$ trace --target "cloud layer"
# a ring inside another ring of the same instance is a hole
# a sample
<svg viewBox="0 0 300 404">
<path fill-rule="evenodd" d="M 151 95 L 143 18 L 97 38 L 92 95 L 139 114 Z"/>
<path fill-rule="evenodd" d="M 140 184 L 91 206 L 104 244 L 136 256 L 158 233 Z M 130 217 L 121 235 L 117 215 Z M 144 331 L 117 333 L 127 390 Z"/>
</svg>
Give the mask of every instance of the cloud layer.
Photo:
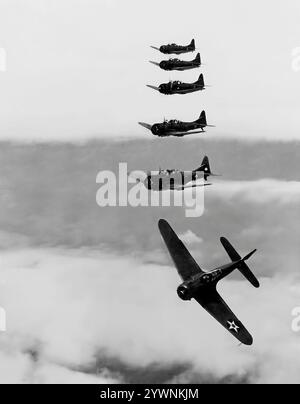
<svg viewBox="0 0 300 404">
<path fill-rule="evenodd" d="M 144 142 L 140 143 L 110 144 L 101 142 L 82 146 L 66 145 L 23 145 L 1 144 L 0 244 L 1 248 L 0 285 L 0 305 L 6 309 L 8 332 L 0 335 L 0 381 L 32 383 L 68 382 L 72 383 L 157 382 L 247 382 L 260 383 L 299 382 L 298 335 L 291 331 L 291 311 L 300 301 L 299 276 L 299 145 L 251 144 L 202 142 L 183 143 L 179 154 L 177 141 L 166 145 Z M 158 167 L 190 169 L 197 166 L 205 153 L 211 157 L 214 172 L 223 173 L 206 192 L 205 215 L 197 220 L 186 220 L 182 208 L 128 208 L 100 209 L 96 203 L 96 174 L 103 169 L 117 170 L 119 160 L 127 161 L 130 169 L 153 169 Z M 237 271 L 220 286 L 220 292 L 233 310 L 244 322 L 254 336 L 255 344 L 252 348 L 239 347 L 229 335 L 195 303 L 185 304 L 177 299 L 176 290 L 179 280 L 157 230 L 157 222 L 160 217 L 166 218 L 183 238 L 203 269 L 212 269 L 229 261 L 219 241 L 219 236 L 227 236 L 242 255 L 258 247 L 258 253 L 248 262 L 263 284 L 260 290 L 253 289 Z"/>
<path fill-rule="evenodd" d="M 296 286 L 292 277 L 276 277 L 272 279 L 262 279 L 262 288 L 256 291 L 243 279 L 229 279 L 222 284 L 219 290 L 231 307 L 241 318 L 254 335 L 255 345 L 251 348 L 241 347 L 212 319 L 195 302 L 185 303 L 177 299 L 176 288 L 180 282 L 174 267 L 150 264 L 144 264 L 141 260 L 107 255 L 85 251 L 41 250 L 24 250 L 24 252 L 3 254 L 1 276 L 6 282 L 0 286 L 1 304 L 7 309 L 8 333 L 1 335 L 1 360 L 0 375 L 1 381 L 37 383 L 65 382 L 72 383 L 129 381 L 130 373 L 120 366 L 117 373 L 114 367 L 114 357 L 131 369 L 141 369 L 151 379 L 155 367 L 157 381 L 162 382 L 159 371 L 168 368 L 176 381 L 220 381 L 232 377 L 236 380 L 259 383 L 299 382 L 300 362 L 296 359 L 299 355 L 299 336 L 291 331 L 291 310 L 300 300 L 300 287 Z"/>
</svg>

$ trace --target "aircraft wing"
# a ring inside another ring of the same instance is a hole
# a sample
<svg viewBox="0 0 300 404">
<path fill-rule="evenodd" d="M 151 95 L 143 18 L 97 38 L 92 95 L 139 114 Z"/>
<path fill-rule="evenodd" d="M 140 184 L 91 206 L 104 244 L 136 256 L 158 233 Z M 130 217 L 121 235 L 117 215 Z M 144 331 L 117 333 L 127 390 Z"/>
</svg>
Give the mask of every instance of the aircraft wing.
<svg viewBox="0 0 300 404">
<path fill-rule="evenodd" d="M 196 134 L 201 133 L 205 133 L 205 131 L 201 131 L 203 130 L 199 131 L 187 132 L 169 132 L 169 135 L 178 136 L 184 136 Z"/>
<path fill-rule="evenodd" d="M 176 191 L 182 191 L 195 188 L 200 187 L 210 186 L 214 184 L 211 183 L 206 183 L 202 184 L 194 184 L 179 186 L 175 186 L 173 190 Z"/>
<path fill-rule="evenodd" d="M 160 64 L 156 62 L 152 61 L 149 61 L 150 63 L 156 66 L 160 67 Z"/>
<path fill-rule="evenodd" d="M 147 87 L 153 89 L 157 91 L 159 91 L 159 87 L 154 86 L 150 85 L 147 85 Z"/>
<path fill-rule="evenodd" d="M 253 345 L 253 338 L 238 318 L 234 314 L 222 298 L 218 293 L 215 287 L 212 287 L 207 290 L 200 290 L 194 297 L 195 300 L 212 316 L 225 328 L 236 338 L 242 343 L 246 345 Z"/>
<path fill-rule="evenodd" d="M 140 123 L 138 124 L 145 128 L 149 130 L 151 130 L 152 126 L 152 125 L 145 123 L 141 122 L 137 122 Z"/>
<path fill-rule="evenodd" d="M 164 220 L 159 220 L 159 229 L 179 274 L 183 281 L 190 279 L 193 276 L 198 275 L 203 272 L 182 242 L 168 223 Z"/>
</svg>

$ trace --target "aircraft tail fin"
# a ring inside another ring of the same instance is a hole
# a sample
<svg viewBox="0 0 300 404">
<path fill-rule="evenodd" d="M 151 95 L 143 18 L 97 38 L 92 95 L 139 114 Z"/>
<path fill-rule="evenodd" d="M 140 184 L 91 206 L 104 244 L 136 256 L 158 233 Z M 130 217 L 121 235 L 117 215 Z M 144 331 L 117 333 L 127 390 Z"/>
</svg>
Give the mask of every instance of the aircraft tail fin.
<svg viewBox="0 0 300 404">
<path fill-rule="evenodd" d="M 252 251 L 252 252 L 243 258 L 241 257 L 235 249 L 226 238 L 222 237 L 221 242 L 226 251 L 233 262 L 237 262 L 237 267 L 239 270 L 244 276 L 255 288 L 259 288 L 260 284 L 259 282 L 246 263 L 246 261 L 250 259 L 252 256 L 257 250 Z"/>
<path fill-rule="evenodd" d="M 190 46 L 194 51 L 195 49 L 195 39 L 192 39 L 191 44 L 190 42 Z"/>
<path fill-rule="evenodd" d="M 207 126 L 207 122 L 206 113 L 205 111 L 202 111 L 199 118 L 197 122 L 200 124 L 204 125 L 202 126 Z"/>
<path fill-rule="evenodd" d="M 200 65 L 201 65 L 201 58 L 200 53 L 198 53 L 194 61 L 196 63 Z"/>
<path fill-rule="evenodd" d="M 207 156 L 205 156 L 200 167 L 195 170 L 195 172 L 204 172 L 204 178 L 206 182 L 208 178 L 212 173 L 211 172 L 211 171 L 209 159 Z"/>
<path fill-rule="evenodd" d="M 202 73 L 199 77 L 198 82 L 197 80 L 197 84 L 201 86 L 201 87 L 205 87 L 204 77 Z"/>
</svg>

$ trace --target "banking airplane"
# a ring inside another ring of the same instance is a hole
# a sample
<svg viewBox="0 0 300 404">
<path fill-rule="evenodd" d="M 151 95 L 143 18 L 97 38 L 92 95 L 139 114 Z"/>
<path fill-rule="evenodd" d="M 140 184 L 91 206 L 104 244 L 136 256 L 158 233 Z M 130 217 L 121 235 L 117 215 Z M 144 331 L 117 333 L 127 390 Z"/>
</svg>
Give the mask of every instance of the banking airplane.
<svg viewBox="0 0 300 404">
<path fill-rule="evenodd" d="M 194 299 L 229 332 L 242 343 L 246 345 L 253 345 L 253 338 L 241 322 L 235 315 L 224 301 L 217 291 L 217 283 L 237 269 L 238 269 L 252 285 L 256 288 L 260 286 L 259 282 L 249 268 L 246 263 L 257 250 L 252 251 L 251 253 L 242 258 L 226 238 L 222 237 L 221 242 L 233 262 L 220 267 L 210 272 L 204 272 L 199 266 L 169 224 L 164 220 L 159 220 L 159 229 L 180 276 L 183 282 L 177 289 L 177 293 L 180 299 L 187 301 Z"/>
</svg>

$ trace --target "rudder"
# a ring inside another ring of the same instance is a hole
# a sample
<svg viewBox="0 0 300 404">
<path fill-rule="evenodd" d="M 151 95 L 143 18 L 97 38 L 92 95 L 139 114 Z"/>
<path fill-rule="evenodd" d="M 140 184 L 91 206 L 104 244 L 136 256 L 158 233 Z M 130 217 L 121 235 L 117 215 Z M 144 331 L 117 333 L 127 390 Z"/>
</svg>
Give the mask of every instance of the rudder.
<svg viewBox="0 0 300 404">
<path fill-rule="evenodd" d="M 202 111 L 198 120 L 198 123 L 203 124 L 201 125 L 207 126 L 207 122 L 206 113 L 205 111 Z"/>
<path fill-rule="evenodd" d="M 201 86 L 202 87 L 206 86 L 205 85 L 204 81 L 204 77 L 202 73 L 199 77 L 198 82 L 197 80 L 197 84 Z"/>
<path fill-rule="evenodd" d="M 200 65 L 201 65 L 201 58 L 200 53 L 198 53 L 194 61 L 196 61 L 194 62 Z"/>
<path fill-rule="evenodd" d="M 200 172 L 198 171 L 204 172 L 204 179 L 206 182 L 208 178 L 211 174 L 211 170 L 209 160 L 210 159 L 206 156 L 205 156 L 200 167 L 195 170 L 195 172 Z"/>
</svg>

